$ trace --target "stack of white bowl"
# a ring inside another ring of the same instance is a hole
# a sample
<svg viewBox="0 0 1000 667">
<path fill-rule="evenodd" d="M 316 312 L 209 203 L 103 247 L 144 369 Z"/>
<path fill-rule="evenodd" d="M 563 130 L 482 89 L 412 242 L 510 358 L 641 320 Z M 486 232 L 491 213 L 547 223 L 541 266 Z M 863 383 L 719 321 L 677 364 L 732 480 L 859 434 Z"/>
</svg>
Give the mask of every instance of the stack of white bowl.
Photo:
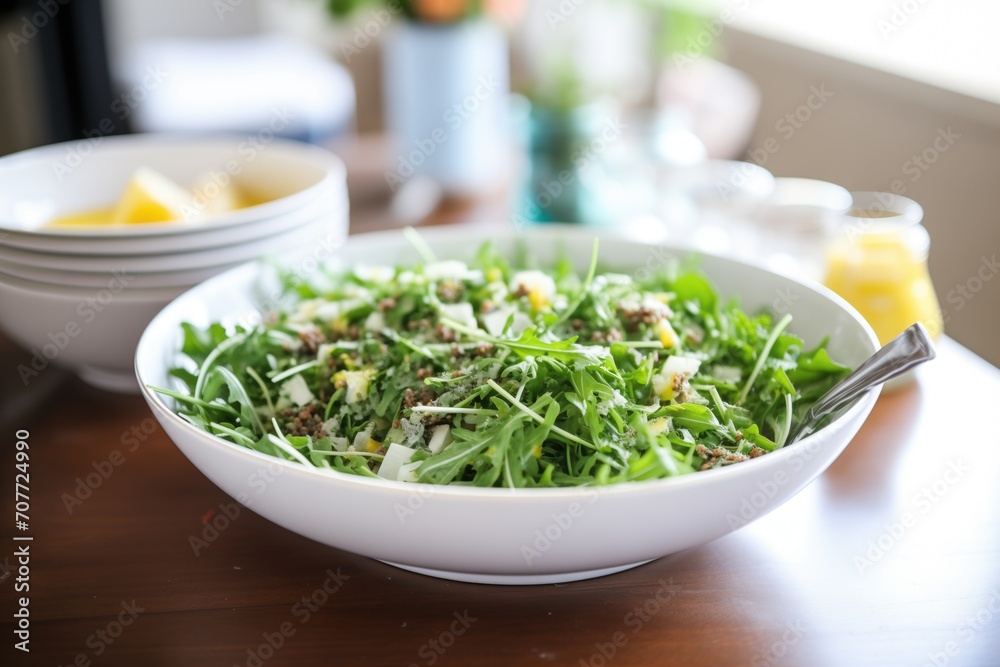
<svg viewBox="0 0 1000 667">
<path fill-rule="evenodd" d="M 89 383 L 118 391 L 137 391 L 132 356 L 143 328 L 161 308 L 189 288 L 220 272 L 254 259 L 279 254 L 286 258 L 326 257 L 347 238 L 348 204 L 344 163 L 328 152 L 314 146 L 262 136 L 206 139 L 137 135 L 91 139 L 37 148 L 0 159 L 0 328 L 30 352 L 30 363 L 20 364 L 17 371 L 26 385 L 53 364 L 74 369 Z M 99 228 L 46 227 L 54 218 L 114 206 L 135 170 L 147 166 L 188 187 L 208 175 L 198 188 L 202 197 L 210 199 L 232 184 L 264 203 L 192 222 L 151 223 Z"/>
</svg>

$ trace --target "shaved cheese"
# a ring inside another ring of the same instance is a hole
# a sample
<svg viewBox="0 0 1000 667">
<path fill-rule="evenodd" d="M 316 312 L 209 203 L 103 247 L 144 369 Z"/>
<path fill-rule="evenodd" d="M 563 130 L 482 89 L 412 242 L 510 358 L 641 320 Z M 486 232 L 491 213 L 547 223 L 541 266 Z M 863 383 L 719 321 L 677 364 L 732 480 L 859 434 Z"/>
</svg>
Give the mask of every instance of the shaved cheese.
<svg viewBox="0 0 1000 667">
<path fill-rule="evenodd" d="M 717 365 L 712 367 L 711 372 L 717 379 L 734 384 L 738 384 L 742 379 L 742 372 L 740 368 L 733 366 Z"/>
<path fill-rule="evenodd" d="M 432 454 L 437 454 L 451 441 L 450 430 L 450 426 L 446 424 L 441 424 L 433 428 L 432 435 L 428 444 L 428 447 Z"/>
<path fill-rule="evenodd" d="M 473 329 L 478 329 L 478 324 L 471 304 L 466 302 L 461 303 L 447 304 L 441 304 L 437 307 L 441 315 Z"/>
<path fill-rule="evenodd" d="M 361 452 L 368 451 L 368 447 L 374 427 L 374 424 L 369 424 L 366 428 L 356 434 L 351 446 L 352 450 Z"/>
<path fill-rule="evenodd" d="M 364 301 L 357 298 L 348 298 L 340 301 L 323 301 L 315 311 L 315 318 L 324 321 L 332 321 L 337 319 L 349 312 L 364 305 Z"/>
<path fill-rule="evenodd" d="M 418 475 L 417 471 L 421 465 L 422 461 L 412 462 L 401 465 L 396 477 L 397 481 L 414 483 L 418 481 Z"/>
<path fill-rule="evenodd" d="M 463 262 L 455 260 L 446 260 L 437 262 L 430 263 L 424 266 L 423 272 L 425 277 L 429 280 L 436 281 L 445 279 L 482 281 L 483 275 L 481 271 L 469 269 L 467 265 Z"/>
<path fill-rule="evenodd" d="M 484 326 L 489 333 L 494 336 L 498 336 L 502 334 L 505 325 L 509 317 L 513 314 L 513 321 L 508 333 L 509 336 L 516 338 L 520 336 L 526 328 L 533 326 L 532 320 L 525 314 L 509 306 L 503 306 L 481 316 Z"/>
<path fill-rule="evenodd" d="M 366 319 L 364 323 L 364 329 L 368 331 L 379 332 L 384 329 L 386 325 L 384 317 L 381 312 L 376 310 L 371 312 Z"/>
<path fill-rule="evenodd" d="M 353 269 L 355 275 L 362 280 L 379 283 L 386 283 L 391 281 L 395 275 L 395 271 L 394 267 L 375 265 L 357 266 Z"/>
<path fill-rule="evenodd" d="M 306 382 L 301 375 L 295 375 L 287 381 L 282 384 L 279 390 L 279 395 L 285 397 L 295 406 L 304 406 L 313 402 L 315 398 L 308 386 Z"/>
<path fill-rule="evenodd" d="M 388 448 L 377 475 L 385 479 L 394 481 L 398 479 L 401 467 L 410 462 L 416 450 L 397 443 L 391 443 Z"/>
</svg>

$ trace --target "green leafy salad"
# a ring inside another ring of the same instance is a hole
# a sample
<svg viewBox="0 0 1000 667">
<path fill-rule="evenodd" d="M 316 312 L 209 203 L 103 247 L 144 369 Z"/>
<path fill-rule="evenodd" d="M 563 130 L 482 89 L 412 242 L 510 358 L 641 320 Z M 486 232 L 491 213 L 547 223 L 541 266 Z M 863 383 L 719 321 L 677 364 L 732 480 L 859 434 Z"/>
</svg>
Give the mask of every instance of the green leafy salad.
<svg viewBox="0 0 1000 667">
<path fill-rule="evenodd" d="M 673 266 L 651 275 L 598 271 L 597 243 L 586 276 L 576 274 L 567 258 L 550 267 L 535 267 L 522 249 L 511 261 L 487 243 L 470 263 L 436 259 L 420 238 L 413 239 L 426 261 L 415 266 L 365 267 L 303 279 L 284 273 L 287 303 L 256 327 L 184 326 L 183 364 L 170 372 L 185 385 L 178 390 L 153 388 L 175 400 L 180 415 L 199 428 L 244 447 L 312 467 L 391 480 L 490 487 L 542 487 L 598 485 L 675 476 L 737 463 L 778 450 L 810 406 L 850 369 L 830 359 L 823 344 L 810 351 L 788 328 L 791 316 L 749 315 L 722 297 L 694 267 Z"/>
</svg>

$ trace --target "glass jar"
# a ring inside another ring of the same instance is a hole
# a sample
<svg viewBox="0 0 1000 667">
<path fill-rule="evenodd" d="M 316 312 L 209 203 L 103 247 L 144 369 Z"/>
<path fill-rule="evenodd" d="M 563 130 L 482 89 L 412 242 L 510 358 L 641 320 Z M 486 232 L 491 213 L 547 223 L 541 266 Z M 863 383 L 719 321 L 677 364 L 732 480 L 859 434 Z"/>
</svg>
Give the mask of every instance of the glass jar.
<svg viewBox="0 0 1000 667">
<path fill-rule="evenodd" d="M 942 313 L 928 272 L 929 234 L 922 225 L 923 209 L 913 200 L 889 193 L 871 192 L 854 192 L 852 206 L 830 245 L 827 255 L 826 285 L 854 306 L 869 322 L 883 345 L 916 322 L 921 322 L 936 339 L 943 331 Z"/>
</svg>

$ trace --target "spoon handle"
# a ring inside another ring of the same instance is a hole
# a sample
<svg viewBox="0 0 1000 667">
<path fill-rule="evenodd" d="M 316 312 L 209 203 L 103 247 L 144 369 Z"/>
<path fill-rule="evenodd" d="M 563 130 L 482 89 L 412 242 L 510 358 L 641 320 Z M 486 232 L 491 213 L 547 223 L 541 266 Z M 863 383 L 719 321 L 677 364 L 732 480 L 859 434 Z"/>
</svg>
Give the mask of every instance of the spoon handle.
<svg viewBox="0 0 1000 667">
<path fill-rule="evenodd" d="M 888 343 L 832 388 L 812 406 L 795 432 L 788 440 L 789 444 L 812 433 L 821 419 L 876 386 L 905 372 L 915 366 L 934 358 L 936 354 L 931 337 L 922 324 L 916 323 Z"/>
</svg>

